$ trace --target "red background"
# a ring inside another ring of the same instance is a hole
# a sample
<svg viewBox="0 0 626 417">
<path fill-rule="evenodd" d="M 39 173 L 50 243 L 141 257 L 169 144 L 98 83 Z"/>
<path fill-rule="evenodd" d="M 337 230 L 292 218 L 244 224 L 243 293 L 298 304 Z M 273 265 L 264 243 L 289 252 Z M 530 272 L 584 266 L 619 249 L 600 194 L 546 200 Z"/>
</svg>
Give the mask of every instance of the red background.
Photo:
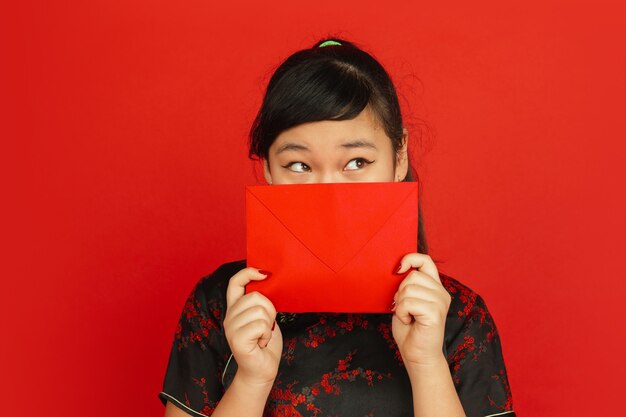
<svg viewBox="0 0 626 417">
<path fill-rule="evenodd" d="M 306 8 L 301 2 L 119 1 L 24 2 L 0 14 L 2 137 L 3 251 L 1 373 L 4 415 L 162 415 L 163 407 L 157 400 L 178 315 L 195 281 L 222 263 L 245 257 L 244 185 L 259 183 L 263 175 L 246 157 L 246 136 L 270 73 L 285 56 L 327 35 L 338 34 L 362 44 L 385 64 L 397 84 L 414 140 L 422 118 L 432 127 L 419 148 L 414 141 L 414 158 L 424 185 L 424 208 L 431 255 L 440 261 L 439 269 L 465 282 L 484 296 L 500 329 L 516 410 L 524 416 L 597 415 L 620 409 L 624 370 L 623 282 L 624 218 L 624 15 L 615 2 L 458 2 L 408 2 L 318 1 Z"/>
</svg>

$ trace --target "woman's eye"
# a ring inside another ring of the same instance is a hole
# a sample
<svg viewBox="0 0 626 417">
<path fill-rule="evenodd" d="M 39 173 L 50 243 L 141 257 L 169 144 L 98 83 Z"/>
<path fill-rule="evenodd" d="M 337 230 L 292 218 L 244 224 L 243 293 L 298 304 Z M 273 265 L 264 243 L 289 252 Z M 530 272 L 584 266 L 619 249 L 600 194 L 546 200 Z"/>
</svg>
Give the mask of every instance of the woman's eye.
<svg viewBox="0 0 626 417">
<path fill-rule="evenodd" d="M 310 167 L 304 163 L 300 162 L 292 162 L 285 166 L 285 168 L 292 170 L 290 171 L 299 172 L 306 172 L 310 170 Z"/>
<path fill-rule="evenodd" d="M 346 166 L 345 170 L 358 170 L 363 168 L 369 164 L 373 162 L 374 161 L 369 161 L 363 158 L 356 158 L 351 160 L 350 160 Z"/>
</svg>

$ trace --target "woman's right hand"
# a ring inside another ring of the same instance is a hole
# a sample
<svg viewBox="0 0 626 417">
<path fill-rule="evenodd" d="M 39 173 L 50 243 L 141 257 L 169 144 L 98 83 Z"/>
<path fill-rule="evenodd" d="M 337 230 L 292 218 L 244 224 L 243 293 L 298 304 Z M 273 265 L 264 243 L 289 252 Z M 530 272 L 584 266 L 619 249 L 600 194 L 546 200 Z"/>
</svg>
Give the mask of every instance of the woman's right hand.
<svg viewBox="0 0 626 417">
<path fill-rule="evenodd" d="M 283 341 L 279 326 L 275 324 L 276 311 L 270 300 L 258 292 L 245 293 L 245 285 L 254 280 L 262 280 L 267 278 L 269 274 L 265 275 L 255 268 L 248 267 L 241 270 L 231 277 L 227 290 L 227 308 L 224 324 L 225 335 L 238 366 L 236 378 L 250 385 L 272 385 L 277 374 L 282 351 Z"/>
</svg>

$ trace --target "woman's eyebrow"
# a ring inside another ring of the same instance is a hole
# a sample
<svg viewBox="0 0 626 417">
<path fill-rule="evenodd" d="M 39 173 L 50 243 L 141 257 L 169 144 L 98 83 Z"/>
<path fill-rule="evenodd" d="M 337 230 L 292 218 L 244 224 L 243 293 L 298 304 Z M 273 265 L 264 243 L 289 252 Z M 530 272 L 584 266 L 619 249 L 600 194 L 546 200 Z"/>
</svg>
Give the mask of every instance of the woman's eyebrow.
<svg viewBox="0 0 626 417">
<path fill-rule="evenodd" d="M 377 148 L 375 144 L 369 141 L 362 139 L 358 139 L 353 141 L 352 141 L 341 144 L 340 147 L 351 149 L 352 148 L 363 148 L 368 147 L 377 150 Z"/>
<path fill-rule="evenodd" d="M 275 154 L 277 155 L 285 151 L 291 150 L 292 151 L 309 151 L 308 147 L 304 145 L 295 143 L 288 143 L 284 144 L 278 148 Z"/>
</svg>

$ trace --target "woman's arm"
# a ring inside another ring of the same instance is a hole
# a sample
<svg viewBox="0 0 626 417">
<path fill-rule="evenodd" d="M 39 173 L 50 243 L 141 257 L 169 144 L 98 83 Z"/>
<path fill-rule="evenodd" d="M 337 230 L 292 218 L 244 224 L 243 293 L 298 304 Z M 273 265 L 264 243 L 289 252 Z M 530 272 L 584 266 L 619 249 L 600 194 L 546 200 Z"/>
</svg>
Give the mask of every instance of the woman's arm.
<svg viewBox="0 0 626 417">
<path fill-rule="evenodd" d="M 252 280 L 266 279 L 267 275 L 254 268 L 249 267 L 240 271 L 231 278 L 227 291 L 227 310 L 224 322 L 225 334 L 233 355 L 238 365 L 238 369 L 232 382 L 225 392 L 212 415 L 214 417 L 262 416 L 266 402 L 276 377 L 282 351 L 282 334 L 275 322 L 276 312 L 274 306 L 266 297 L 256 292 L 245 294 L 245 286 Z"/>
<path fill-rule="evenodd" d="M 442 353 L 440 360 L 430 364 L 426 364 L 414 365 L 407 369 L 412 387 L 414 414 L 415 417 L 432 417 L 436 416 L 447 417 L 465 417 L 465 413 L 461 404 L 454 385 L 447 362 Z"/>
<path fill-rule="evenodd" d="M 226 391 L 212 414 L 212 417 L 229 416 L 262 416 L 263 412 L 272 384 L 260 385 L 252 385 L 248 384 L 236 375 L 228 389 Z M 165 417 L 188 417 L 193 414 L 188 413 L 168 401 L 166 405 L 165 413 Z"/>
<path fill-rule="evenodd" d="M 236 374 L 231 384 L 220 401 L 212 416 L 215 417 L 221 417 L 230 416 L 234 417 L 247 416 L 257 416 L 261 417 L 270 392 L 272 387 L 273 383 L 257 384 L 247 382 Z"/>
<path fill-rule="evenodd" d="M 282 335 L 279 328 L 275 323 L 276 311 L 269 299 L 256 292 L 245 294 L 245 287 L 250 281 L 266 279 L 269 274 L 261 272 L 255 268 L 248 267 L 241 270 L 230 278 L 226 294 L 227 309 L 223 324 L 226 339 L 238 366 L 234 379 L 221 398 L 211 415 L 217 417 L 262 416 L 266 402 L 276 377 L 282 351 Z M 188 416 L 186 413 L 168 401 L 165 417 L 177 417 Z"/>
<path fill-rule="evenodd" d="M 403 257 L 397 273 L 404 273 L 412 268 L 418 268 L 409 272 L 400 285 L 394 299 L 392 326 L 393 335 L 402 356 L 412 386 L 414 417 L 466 417 L 456 391 L 447 362 L 443 354 L 443 343 L 446 318 L 451 299 L 450 295 L 441 283 L 436 266 L 430 257 L 424 254 L 412 253 Z"/>
<path fill-rule="evenodd" d="M 168 401 L 166 405 L 165 413 L 165 417 L 187 417 L 191 414 L 189 414 L 183 411 L 172 403 L 172 402 Z"/>
</svg>

